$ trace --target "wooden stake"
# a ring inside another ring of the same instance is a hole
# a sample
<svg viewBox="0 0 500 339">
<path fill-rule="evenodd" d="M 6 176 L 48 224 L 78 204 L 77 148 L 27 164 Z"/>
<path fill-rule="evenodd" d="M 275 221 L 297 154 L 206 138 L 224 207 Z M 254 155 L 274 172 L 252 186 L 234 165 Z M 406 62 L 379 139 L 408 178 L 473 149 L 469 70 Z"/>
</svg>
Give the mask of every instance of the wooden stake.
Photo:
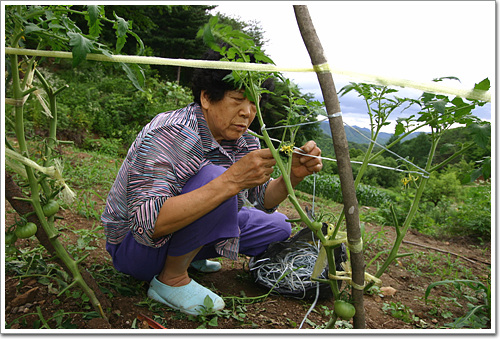
<svg viewBox="0 0 500 339">
<path fill-rule="evenodd" d="M 327 60 L 311 19 L 306 5 L 294 5 L 295 16 L 304 42 L 317 73 L 318 80 L 320 85 L 329 119 L 335 153 L 336 155 L 341 185 L 347 227 L 348 245 L 351 256 L 352 278 L 354 285 L 360 287 L 352 289 L 353 301 L 356 311 L 354 318 L 354 328 L 359 329 L 365 328 L 365 318 L 363 298 L 364 274 L 365 269 L 360 230 L 358 205 L 349 154 L 348 144 L 343 124 L 341 109 L 332 75 L 328 68 Z"/>
</svg>

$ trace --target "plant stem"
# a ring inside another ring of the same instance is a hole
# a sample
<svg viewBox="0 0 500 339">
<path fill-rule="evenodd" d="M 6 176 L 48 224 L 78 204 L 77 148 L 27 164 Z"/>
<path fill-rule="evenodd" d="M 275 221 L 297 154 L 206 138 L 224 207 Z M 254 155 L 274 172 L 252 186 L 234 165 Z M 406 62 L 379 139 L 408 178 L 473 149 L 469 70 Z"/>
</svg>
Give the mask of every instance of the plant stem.
<svg viewBox="0 0 500 339">
<path fill-rule="evenodd" d="M 401 226 L 400 231 L 396 238 L 395 242 L 387 259 L 378 270 L 374 277 L 380 278 L 387 268 L 398 256 L 398 251 L 401 244 L 405 236 L 418 209 L 419 203 L 421 198 L 427 182 L 430 179 L 422 177 L 422 179 L 419 185 L 410 209 L 403 225 Z M 430 171 L 432 163 L 438 144 L 439 138 L 433 138 L 431 147 L 427 161 L 426 171 Z M 367 286 L 368 288 L 372 286 Z"/>
<path fill-rule="evenodd" d="M 57 256 L 69 270 L 73 276 L 73 281 L 80 286 L 83 291 L 89 298 L 91 302 L 103 318 L 107 319 L 98 300 L 83 278 L 79 270 L 78 266 L 57 238 L 58 233 L 53 224 L 53 217 L 49 222 L 43 212 L 40 200 L 40 193 L 38 180 L 32 168 L 24 164 L 31 193 L 31 202 L 37 216 L 54 249 Z M 25 157 L 29 157 L 25 134 L 23 106 L 15 106 L 15 132 L 21 154 Z M 12 54 L 9 58 L 13 72 L 13 96 L 17 101 L 23 97 L 24 91 L 21 86 L 17 63 L 17 56 Z M 57 119 L 52 119 L 50 126 L 50 136 L 55 141 L 55 135 Z M 52 114 L 56 117 L 55 110 L 55 98 L 52 96 L 51 104 Z M 50 87 L 48 93 L 50 99 L 52 92 Z M 44 189 L 49 190 L 48 185 Z"/>
</svg>

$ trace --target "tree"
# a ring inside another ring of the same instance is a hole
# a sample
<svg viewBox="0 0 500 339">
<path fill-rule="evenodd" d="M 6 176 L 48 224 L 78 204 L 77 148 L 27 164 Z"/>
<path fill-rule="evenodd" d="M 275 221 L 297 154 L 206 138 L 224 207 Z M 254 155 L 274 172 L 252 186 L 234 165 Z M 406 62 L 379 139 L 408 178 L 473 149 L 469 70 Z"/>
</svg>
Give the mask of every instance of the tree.
<svg viewBox="0 0 500 339">
<path fill-rule="evenodd" d="M 456 196 L 460 189 L 460 182 L 457 178 L 456 173 L 452 171 L 450 171 L 442 174 L 438 172 L 433 172 L 430 177 L 424 190 L 422 196 L 422 201 L 428 201 L 432 202 L 436 207 L 439 202 L 448 197 Z"/>
</svg>

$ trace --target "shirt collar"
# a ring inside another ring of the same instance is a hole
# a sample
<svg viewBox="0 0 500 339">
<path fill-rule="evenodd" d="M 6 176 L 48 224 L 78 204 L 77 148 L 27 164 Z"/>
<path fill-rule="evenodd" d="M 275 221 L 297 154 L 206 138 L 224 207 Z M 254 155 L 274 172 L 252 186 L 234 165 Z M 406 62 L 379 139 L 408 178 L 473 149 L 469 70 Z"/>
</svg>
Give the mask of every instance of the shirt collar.
<svg viewBox="0 0 500 339">
<path fill-rule="evenodd" d="M 198 123 L 199 131 L 204 151 L 207 153 L 214 149 L 218 148 L 221 146 L 214 138 L 209 128 L 203 113 L 200 105 L 195 103 L 195 112 Z M 224 141 L 223 144 L 227 145 L 233 144 L 238 149 L 248 148 L 247 142 L 244 136 L 243 136 L 234 141 Z"/>
</svg>

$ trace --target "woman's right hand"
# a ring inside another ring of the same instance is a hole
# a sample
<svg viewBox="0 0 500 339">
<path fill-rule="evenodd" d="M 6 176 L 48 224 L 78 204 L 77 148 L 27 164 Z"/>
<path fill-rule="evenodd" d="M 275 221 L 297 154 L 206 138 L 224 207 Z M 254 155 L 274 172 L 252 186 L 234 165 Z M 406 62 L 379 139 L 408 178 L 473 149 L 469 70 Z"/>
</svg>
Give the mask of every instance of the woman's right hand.
<svg viewBox="0 0 500 339">
<path fill-rule="evenodd" d="M 276 163 L 269 149 L 260 149 L 251 152 L 232 165 L 228 170 L 223 173 L 223 177 L 229 185 L 233 185 L 236 192 L 238 192 L 244 189 L 252 188 L 263 184 L 269 180 L 273 171 L 273 167 Z"/>
</svg>

